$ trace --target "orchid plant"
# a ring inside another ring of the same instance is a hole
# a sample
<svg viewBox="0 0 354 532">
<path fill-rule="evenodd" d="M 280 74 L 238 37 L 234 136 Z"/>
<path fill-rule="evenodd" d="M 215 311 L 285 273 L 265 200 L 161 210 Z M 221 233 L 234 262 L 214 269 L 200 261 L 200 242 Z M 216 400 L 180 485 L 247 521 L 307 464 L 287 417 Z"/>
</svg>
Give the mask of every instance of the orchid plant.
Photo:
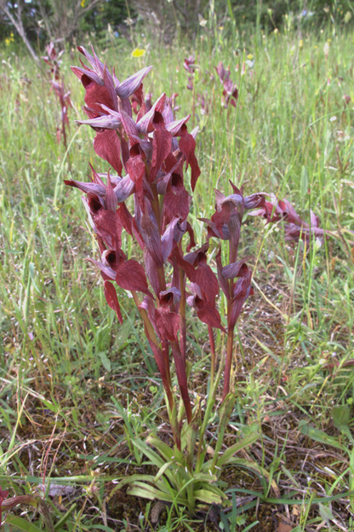
<svg viewBox="0 0 354 532">
<path fill-rule="evenodd" d="M 73 106 L 70 97 L 70 91 L 66 91 L 63 78 L 60 71 L 61 59 L 60 59 L 64 52 L 64 51 L 57 53 L 54 44 L 50 43 L 47 47 L 47 55 L 41 57 L 49 67 L 49 70 L 52 78 L 50 82 L 60 104 L 61 110 L 61 126 L 57 128 L 57 141 L 59 144 L 62 138 L 66 150 L 67 148 L 67 128 L 69 128 L 68 108 Z"/>
<path fill-rule="evenodd" d="M 123 480 L 117 487 L 130 483 L 129 492 L 150 499 L 158 499 L 186 506 L 191 513 L 199 503 L 224 503 L 227 499 L 217 484 L 223 465 L 231 462 L 245 465 L 245 461 L 233 457 L 235 453 L 259 437 L 253 432 L 221 454 L 223 439 L 235 400 L 231 382 L 235 327 L 245 302 L 252 293 L 250 269 L 245 260 L 238 257 L 242 220 L 245 209 L 265 208 L 265 195 L 257 193 L 244 198 L 243 192 L 231 182 L 232 192 L 227 196 L 216 190 L 216 209 L 210 220 L 204 219 L 207 231 L 206 242 L 197 249 L 193 229 L 188 220 L 191 197 L 201 173 L 195 153 L 197 129 L 189 132 L 187 125 L 190 115 L 175 121 L 171 100 L 163 93 L 148 111 L 143 94 L 143 80 L 152 67 L 146 67 L 122 82 L 94 55 L 80 45 L 78 49 L 88 63 L 72 69 L 85 89 L 85 112 L 89 119 L 78 121 L 91 127 L 97 132 L 93 143 L 96 154 L 110 164 L 116 174 L 98 172 L 91 166 L 91 182 L 65 181 L 67 185 L 78 188 L 86 194 L 83 202 L 100 251 L 100 260 L 89 259 L 100 271 L 103 280 L 105 297 L 121 324 L 123 320 L 116 287 L 130 291 L 144 326 L 144 330 L 161 376 L 174 445 L 170 446 L 152 433 L 145 443 L 139 440 L 133 443 L 159 468 L 157 475 L 134 475 Z M 207 327 L 211 352 L 209 392 L 205 401 L 191 394 L 188 384 L 191 367 L 188 357 L 187 326 L 188 308 Z M 123 231 L 133 238 L 140 249 L 140 260 L 126 256 L 122 248 Z M 219 420 L 215 450 L 208 447 L 206 436 L 208 426 L 215 414 Z M 220 241 L 216 262 L 216 275 L 208 263 L 209 242 L 212 238 Z M 214 335 L 217 328 L 226 336 L 226 356 L 217 357 Z M 217 302 L 221 290 L 226 298 L 226 320 L 221 319 Z M 223 375 L 222 401 L 217 401 L 217 391 Z M 222 244 L 227 246 L 228 264 L 223 263 Z M 126 200 L 132 195 L 134 199 L 134 211 L 130 211 Z M 190 188 L 186 184 L 186 171 L 190 167 Z M 177 379 L 179 391 L 175 391 L 173 370 Z M 249 467 L 262 471 L 255 463 L 248 463 Z"/>
</svg>

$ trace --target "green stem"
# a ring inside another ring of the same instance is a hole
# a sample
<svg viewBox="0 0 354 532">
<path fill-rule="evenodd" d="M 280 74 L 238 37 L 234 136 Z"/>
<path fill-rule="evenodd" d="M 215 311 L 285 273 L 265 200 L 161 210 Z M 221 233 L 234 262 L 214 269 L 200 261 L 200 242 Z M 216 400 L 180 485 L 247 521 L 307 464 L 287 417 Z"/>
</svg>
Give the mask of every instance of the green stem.
<svg viewBox="0 0 354 532">
<path fill-rule="evenodd" d="M 220 364 L 218 372 L 216 376 L 215 381 L 210 381 L 210 387 L 204 416 L 203 420 L 202 425 L 199 432 L 199 441 L 197 454 L 196 467 L 195 469 L 196 473 L 200 472 L 203 462 L 202 452 L 205 447 L 205 434 L 211 415 L 213 407 L 215 403 L 216 393 L 219 381 L 220 381 L 221 375 L 223 368 L 223 364 Z"/>
</svg>

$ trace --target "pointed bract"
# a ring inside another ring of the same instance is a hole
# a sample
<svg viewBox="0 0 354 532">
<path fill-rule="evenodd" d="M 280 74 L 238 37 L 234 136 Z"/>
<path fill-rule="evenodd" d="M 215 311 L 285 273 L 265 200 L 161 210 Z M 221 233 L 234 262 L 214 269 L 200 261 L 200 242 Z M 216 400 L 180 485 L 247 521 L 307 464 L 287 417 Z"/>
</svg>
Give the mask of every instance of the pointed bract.
<svg viewBox="0 0 354 532">
<path fill-rule="evenodd" d="M 137 90 L 140 86 L 144 78 L 153 67 L 149 66 L 142 69 L 125 80 L 116 87 L 116 92 L 118 96 L 122 99 L 126 99 L 133 95 Z"/>
<path fill-rule="evenodd" d="M 109 306 L 116 312 L 118 319 L 121 324 L 123 323 L 123 320 L 118 301 L 116 290 L 112 283 L 110 281 L 106 280 L 104 282 L 104 292 L 106 300 Z"/>
<path fill-rule="evenodd" d="M 139 291 L 144 293 L 152 297 L 152 295 L 149 290 L 144 269 L 136 260 L 132 259 L 120 262 L 117 268 L 116 273 L 116 281 L 118 285 L 122 288 L 126 290 L 135 291 Z"/>
<path fill-rule="evenodd" d="M 117 172 L 119 176 L 122 174 L 122 164 L 120 158 L 120 141 L 118 136 L 116 132 L 108 129 L 104 131 L 97 134 L 94 140 L 94 149 L 96 154 L 108 162 Z"/>
</svg>

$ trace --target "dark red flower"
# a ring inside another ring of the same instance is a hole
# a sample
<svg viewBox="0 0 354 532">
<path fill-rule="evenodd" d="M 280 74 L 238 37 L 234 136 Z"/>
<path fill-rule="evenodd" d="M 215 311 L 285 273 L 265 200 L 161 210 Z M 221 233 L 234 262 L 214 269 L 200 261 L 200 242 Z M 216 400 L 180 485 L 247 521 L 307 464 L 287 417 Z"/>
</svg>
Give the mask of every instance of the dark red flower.
<svg viewBox="0 0 354 532">
<path fill-rule="evenodd" d="M 8 497 L 9 493 L 8 491 L 2 490 L 1 486 L 0 489 L 0 525 L 1 527 L 2 517 L 2 504 L 4 500 Z"/>
</svg>

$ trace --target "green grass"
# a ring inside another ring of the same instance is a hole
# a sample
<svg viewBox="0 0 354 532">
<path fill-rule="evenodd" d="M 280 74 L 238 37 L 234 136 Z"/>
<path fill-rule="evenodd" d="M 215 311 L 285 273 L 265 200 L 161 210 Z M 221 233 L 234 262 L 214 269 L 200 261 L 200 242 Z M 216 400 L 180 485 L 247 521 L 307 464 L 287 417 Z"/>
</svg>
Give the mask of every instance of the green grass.
<svg viewBox="0 0 354 532">
<path fill-rule="evenodd" d="M 252 256 L 255 295 L 250 298 L 238 326 L 237 361 L 234 378 L 237 401 L 230 429 L 242 430 L 255 424 L 263 428 L 262 440 L 249 453 L 266 470 L 281 490 L 278 502 L 268 483 L 257 484 L 259 505 L 288 504 L 297 508 L 292 514 L 295 532 L 311 529 L 325 520 L 333 531 L 353 526 L 354 510 L 354 474 L 352 441 L 336 420 L 335 407 L 353 410 L 354 393 L 353 354 L 354 287 L 353 218 L 354 184 L 354 127 L 353 100 L 346 107 L 342 95 L 354 96 L 353 35 L 331 34 L 327 60 L 323 49 L 330 35 L 283 33 L 258 36 L 235 34 L 230 38 L 218 27 L 202 30 L 195 44 L 163 49 L 142 43 L 148 51 L 142 59 L 132 59 L 130 45 L 101 53 L 121 80 L 149 63 L 155 66 L 143 85 L 156 98 L 163 92 L 178 92 L 179 118 L 196 109 L 190 121 L 202 129 L 197 138 L 197 154 L 202 171 L 191 211 L 198 244 L 205 240 L 205 231 L 197 218 L 213 215 L 215 187 L 229 194 L 228 180 L 243 186 L 247 194 L 262 190 L 288 199 L 308 222 L 311 208 L 320 219 L 320 226 L 337 234 L 321 246 L 285 243 L 282 225 L 264 227 L 264 221 L 247 217 L 243 231 L 242 254 Z M 98 255 L 78 191 L 65 189 L 62 179 L 87 180 L 89 161 L 101 172 L 107 167 L 92 151 L 93 132 L 86 127 L 77 128 L 73 121 L 82 116 L 83 90 L 68 66 L 79 62 L 64 54 L 62 70 L 75 107 L 68 112 L 71 123 L 69 153 L 55 141 L 60 109 L 42 73 L 26 58 L 18 58 L 3 50 L 0 59 L 5 60 L 0 77 L 0 337 L 0 413 L 0 485 L 14 494 L 26 493 L 52 476 L 55 482 L 75 486 L 74 499 L 64 498 L 64 508 L 49 502 L 55 523 L 75 503 L 63 530 L 128 530 L 130 515 L 111 521 L 103 502 L 115 479 L 134 472 L 142 457 L 128 444 L 131 434 L 145 435 L 161 421 L 162 399 L 159 379 L 134 306 L 121 289 L 125 323 L 120 327 L 105 301 L 99 275 L 84 258 Z M 193 377 L 202 391 L 208 372 L 207 334 L 190 320 L 191 355 L 196 362 Z M 213 68 L 221 61 L 230 67 L 232 79 L 239 88 L 238 109 L 221 107 L 222 87 Z M 183 59 L 192 53 L 196 55 L 195 91 L 188 91 Z M 193 526 L 182 512 L 167 516 L 171 527 Z M 202 116 L 196 94 L 205 94 L 209 112 Z M 148 526 L 148 511 L 141 510 L 140 529 Z M 27 511 L 27 519 L 42 528 L 41 518 Z M 255 65 L 242 71 L 242 63 L 251 55 Z M 130 241 L 125 242 L 126 251 L 135 253 Z M 115 400 L 127 407 L 125 417 Z M 252 484 L 245 473 L 246 492 Z M 217 335 L 219 353 L 224 348 Z M 243 530 L 247 524 L 238 524 L 236 530 Z"/>
</svg>

